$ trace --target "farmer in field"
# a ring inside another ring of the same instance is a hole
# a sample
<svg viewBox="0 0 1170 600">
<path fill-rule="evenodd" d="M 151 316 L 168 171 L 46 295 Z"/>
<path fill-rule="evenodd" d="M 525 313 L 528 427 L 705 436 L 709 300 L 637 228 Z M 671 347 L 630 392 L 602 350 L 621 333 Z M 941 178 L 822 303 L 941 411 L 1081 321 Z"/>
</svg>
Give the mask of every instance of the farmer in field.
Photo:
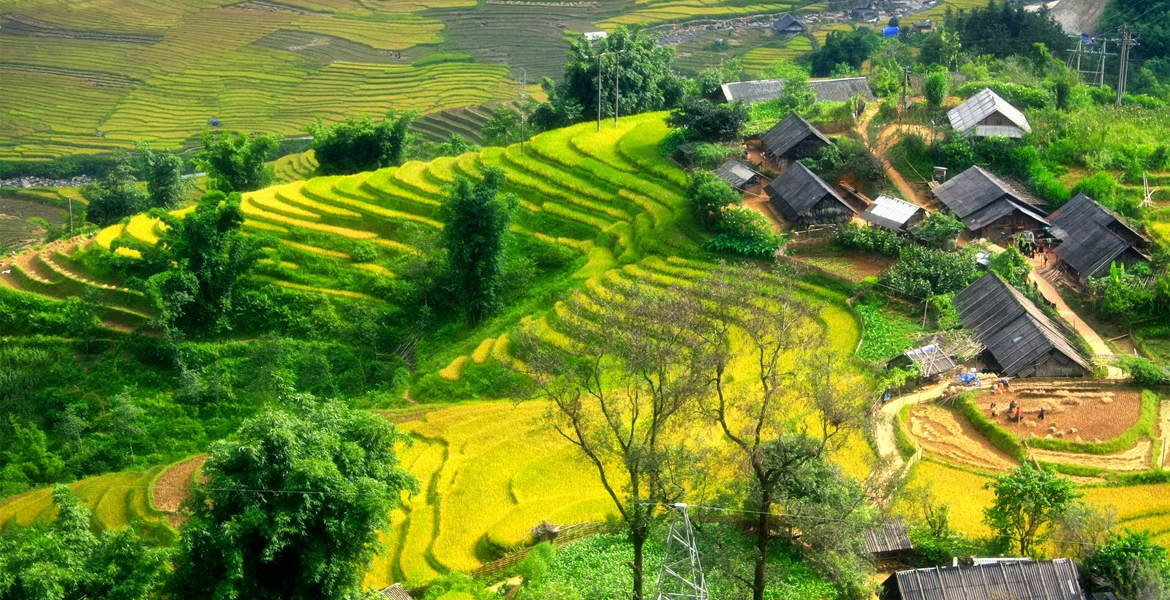
<svg viewBox="0 0 1170 600">
<path fill-rule="evenodd" d="M 1045 416 L 1045 411 L 1044 407 L 1039 408 L 1038 416 L 1038 420 L 1044 420 Z"/>
</svg>

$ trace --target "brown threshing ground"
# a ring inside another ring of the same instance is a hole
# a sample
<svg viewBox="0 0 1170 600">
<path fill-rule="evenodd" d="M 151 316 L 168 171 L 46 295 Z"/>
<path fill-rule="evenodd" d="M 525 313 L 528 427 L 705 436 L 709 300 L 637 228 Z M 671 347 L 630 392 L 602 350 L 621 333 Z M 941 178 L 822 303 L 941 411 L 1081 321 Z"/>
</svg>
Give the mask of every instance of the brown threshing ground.
<svg viewBox="0 0 1170 600">
<path fill-rule="evenodd" d="M 1039 461 L 1070 464 L 1103 469 L 1114 472 L 1132 472 L 1149 470 L 1150 464 L 1151 440 L 1143 438 L 1130 448 L 1114 453 L 1101 455 L 1047 450 L 1034 448 L 1030 450 L 1031 456 Z"/>
<path fill-rule="evenodd" d="M 171 467 L 159 477 L 151 491 L 153 502 L 158 509 L 168 513 L 167 520 L 173 527 L 177 528 L 181 525 L 185 518 L 177 512 L 190 493 L 190 485 L 194 474 L 207 458 L 206 454 L 185 460 Z"/>
<path fill-rule="evenodd" d="M 1140 392 L 1136 390 L 1104 386 L 1100 388 L 1089 386 L 1077 389 L 1013 386 L 1011 394 L 982 394 L 976 400 L 976 404 L 986 415 L 990 415 L 990 402 L 997 402 L 997 415 L 992 421 L 1011 432 L 1018 430 L 1015 421 L 1009 421 L 1005 413 L 1012 399 L 1023 406 L 1024 420 L 1018 427 L 1022 436 L 1052 437 L 1084 442 L 1104 442 L 1117 437 L 1134 425 L 1139 418 L 1141 409 Z M 1045 421 L 1038 420 L 1038 411 L 1043 406 L 1045 410 Z M 1063 436 L 1050 432 L 1051 426 Z"/>
<path fill-rule="evenodd" d="M 945 461 L 965 466 L 992 471 L 1005 471 L 1015 467 L 1016 463 L 1010 456 L 994 447 L 986 438 L 979 434 L 967 420 L 955 410 L 935 404 L 921 404 L 913 408 L 909 416 L 909 431 L 929 455 L 941 458 Z"/>
</svg>

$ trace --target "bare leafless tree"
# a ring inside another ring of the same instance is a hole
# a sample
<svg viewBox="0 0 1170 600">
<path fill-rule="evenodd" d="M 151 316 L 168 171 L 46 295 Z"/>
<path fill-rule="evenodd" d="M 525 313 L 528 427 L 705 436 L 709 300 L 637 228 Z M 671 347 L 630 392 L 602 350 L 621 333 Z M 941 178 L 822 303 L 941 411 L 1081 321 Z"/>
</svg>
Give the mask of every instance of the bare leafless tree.
<svg viewBox="0 0 1170 600">
<path fill-rule="evenodd" d="M 517 338 L 539 396 L 551 401 L 549 416 L 556 431 L 580 450 L 597 471 L 604 487 L 623 519 L 634 550 L 632 598 L 642 600 L 644 576 L 643 549 L 657 515 L 656 504 L 677 501 L 684 493 L 678 458 L 684 454 L 686 437 L 674 434 L 674 422 L 691 411 L 708 386 L 706 346 L 695 336 L 702 320 L 701 307 L 692 296 L 677 289 L 665 290 L 639 284 L 616 284 L 605 297 L 594 298 L 578 295 L 565 302 L 558 329 L 572 340 L 569 350 L 541 342 L 535 327 L 526 328 Z"/>
</svg>

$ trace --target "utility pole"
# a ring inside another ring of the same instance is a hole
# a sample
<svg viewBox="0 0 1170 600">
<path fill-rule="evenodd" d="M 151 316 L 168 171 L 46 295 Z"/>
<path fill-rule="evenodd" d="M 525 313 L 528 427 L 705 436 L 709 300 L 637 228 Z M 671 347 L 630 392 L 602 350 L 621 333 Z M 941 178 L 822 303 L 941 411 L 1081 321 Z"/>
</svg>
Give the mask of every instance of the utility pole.
<svg viewBox="0 0 1170 600">
<path fill-rule="evenodd" d="M 1120 107 L 1122 99 L 1127 83 L 1127 76 L 1129 53 L 1130 48 L 1134 43 L 1131 37 L 1131 31 L 1127 24 L 1123 26 L 1122 34 L 1119 69 L 1119 76 L 1115 106 Z"/>
<path fill-rule="evenodd" d="M 710 600 L 701 564 L 694 534 L 687 511 L 687 504 L 666 505 L 677 512 L 675 520 L 671 524 L 662 568 L 657 579 L 658 595 L 657 600 Z"/>
<path fill-rule="evenodd" d="M 602 76 L 601 72 L 602 58 L 606 56 L 623 54 L 625 50 L 620 51 L 616 51 L 601 53 L 597 54 L 598 62 L 598 73 L 597 77 L 598 95 L 597 104 L 598 108 L 597 125 L 597 131 L 601 131 L 602 103 Z M 617 106 L 616 74 L 615 76 L 615 126 L 617 122 L 616 112 Z M 616 68 L 620 73 L 620 63 Z"/>
<path fill-rule="evenodd" d="M 526 83 L 527 75 L 525 67 L 519 67 L 521 74 L 519 85 L 519 90 L 518 94 L 521 104 L 519 107 L 520 125 L 520 155 L 524 156 L 524 148 L 525 134 L 524 127 L 525 115 L 524 102 L 526 98 Z"/>
<path fill-rule="evenodd" d="M 620 72 L 620 58 L 615 58 L 615 87 L 614 110 L 615 111 L 614 119 L 615 129 L 618 125 L 619 100 Z"/>
<path fill-rule="evenodd" d="M 1105 60 L 1107 44 L 1107 39 L 1102 38 L 1101 52 L 1101 56 L 1099 70 L 1099 74 L 1098 87 L 1102 87 L 1104 82 L 1104 74 Z"/>
<path fill-rule="evenodd" d="M 907 90 L 909 83 L 910 71 L 910 67 L 904 67 L 904 76 L 902 84 L 902 111 L 904 111 L 908 108 L 907 99 Z M 901 110 L 899 116 L 899 121 L 901 121 Z"/>
<path fill-rule="evenodd" d="M 74 219 L 72 205 L 72 196 L 67 197 L 68 201 L 69 222 L 70 232 L 71 237 L 74 232 Z"/>
</svg>

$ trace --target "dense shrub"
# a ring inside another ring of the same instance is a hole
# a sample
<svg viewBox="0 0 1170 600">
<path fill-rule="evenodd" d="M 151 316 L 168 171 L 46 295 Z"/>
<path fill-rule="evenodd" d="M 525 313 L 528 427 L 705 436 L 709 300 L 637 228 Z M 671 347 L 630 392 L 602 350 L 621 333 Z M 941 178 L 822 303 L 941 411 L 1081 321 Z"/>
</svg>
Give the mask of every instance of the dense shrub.
<svg viewBox="0 0 1170 600">
<path fill-rule="evenodd" d="M 1032 108 L 1042 108 L 1053 104 L 1054 100 L 1052 93 L 1047 90 L 1022 84 L 999 81 L 970 81 L 959 86 L 954 90 L 954 94 L 962 98 L 967 98 L 971 96 L 985 88 L 989 88 L 1019 109 Z"/>
<path fill-rule="evenodd" d="M 739 205 L 742 200 L 739 194 L 713 173 L 706 171 L 701 171 L 694 174 L 689 185 L 686 193 L 689 206 L 696 219 L 706 228 L 717 231 L 721 228 L 724 215 L 723 208 L 729 205 Z"/>
<path fill-rule="evenodd" d="M 866 252 L 874 252 L 891 257 L 898 257 L 905 242 L 898 234 L 883 228 L 865 226 L 854 223 L 850 223 L 837 229 L 835 236 L 835 241 L 844 248 Z"/>
<path fill-rule="evenodd" d="M 911 228 L 911 235 L 916 241 L 929 246 L 942 249 L 949 249 L 954 245 L 955 241 L 965 227 L 960 220 L 945 212 L 937 211 L 932 213 Z"/>
<path fill-rule="evenodd" d="M 881 279 L 884 284 L 896 290 L 901 294 L 913 299 L 923 299 L 940 294 L 954 293 L 960 291 L 978 276 L 978 269 L 974 254 L 977 248 L 971 245 L 960 252 L 950 252 L 913 245 L 908 245 L 901 250 L 899 262 L 882 273 Z"/>
<path fill-rule="evenodd" d="M 413 135 L 410 126 L 419 113 L 413 109 L 400 115 L 392 109 L 378 124 L 369 115 L 348 118 L 347 122 L 326 126 L 319 120 L 307 130 L 313 137 L 313 148 L 318 165 L 318 171 L 322 174 L 348 174 L 403 164 Z"/>
<path fill-rule="evenodd" d="M 783 244 L 785 240 L 783 236 L 772 232 L 771 224 L 763 214 L 752 208 L 734 205 L 726 205 L 722 210 L 720 233 L 706 243 L 705 248 L 718 252 L 725 252 L 758 258 L 766 258 L 772 256 Z"/>
<path fill-rule="evenodd" d="M 1170 375 L 1151 361 L 1140 356 L 1118 356 L 1117 365 L 1130 374 L 1136 384 L 1145 387 L 1170 384 Z"/>
<path fill-rule="evenodd" d="M 938 107 L 942 105 L 947 97 L 949 84 L 949 75 L 945 72 L 937 72 L 927 75 L 923 83 L 923 93 L 931 107 Z"/>
<path fill-rule="evenodd" d="M 715 103 L 705 99 L 691 99 L 671 113 L 667 120 L 669 126 L 687 131 L 691 139 L 706 141 L 723 141 L 737 139 L 749 116 L 749 110 L 740 100 L 731 104 Z"/>
</svg>

